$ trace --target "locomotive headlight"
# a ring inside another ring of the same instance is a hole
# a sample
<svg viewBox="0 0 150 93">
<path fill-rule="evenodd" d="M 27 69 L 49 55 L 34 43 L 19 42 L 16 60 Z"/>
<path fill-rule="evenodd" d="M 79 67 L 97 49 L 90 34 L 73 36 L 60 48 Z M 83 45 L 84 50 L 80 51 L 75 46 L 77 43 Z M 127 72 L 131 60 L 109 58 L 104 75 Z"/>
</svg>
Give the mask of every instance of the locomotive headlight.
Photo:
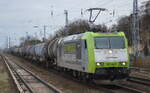
<svg viewBox="0 0 150 93">
<path fill-rule="evenodd" d="M 122 65 L 126 65 L 126 62 L 122 62 Z"/>
<path fill-rule="evenodd" d="M 99 63 L 97 63 L 98 66 L 103 65 L 105 64 L 102 62 Z"/>
<path fill-rule="evenodd" d="M 109 50 L 109 53 L 112 54 L 112 50 Z"/>
<path fill-rule="evenodd" d="M 101 63 L 97 63 L 98 67 L 100 64 Z"/>
</svg>

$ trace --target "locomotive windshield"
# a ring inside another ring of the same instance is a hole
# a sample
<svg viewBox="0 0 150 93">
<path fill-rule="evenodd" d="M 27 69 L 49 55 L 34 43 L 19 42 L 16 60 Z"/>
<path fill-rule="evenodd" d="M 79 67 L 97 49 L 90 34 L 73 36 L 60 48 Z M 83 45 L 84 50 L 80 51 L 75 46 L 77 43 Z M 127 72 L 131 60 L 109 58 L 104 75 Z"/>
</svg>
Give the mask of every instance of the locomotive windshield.
<svg viewBox="0 0 150 93">
<path fill-rule="evenodd" d="M 125 48 L 125 44 L 124 39 L 125 41 L 124 37 L 96 37 L 95 40 L 95 45 L 96 49 L 121 49 Z"/>
</svg>

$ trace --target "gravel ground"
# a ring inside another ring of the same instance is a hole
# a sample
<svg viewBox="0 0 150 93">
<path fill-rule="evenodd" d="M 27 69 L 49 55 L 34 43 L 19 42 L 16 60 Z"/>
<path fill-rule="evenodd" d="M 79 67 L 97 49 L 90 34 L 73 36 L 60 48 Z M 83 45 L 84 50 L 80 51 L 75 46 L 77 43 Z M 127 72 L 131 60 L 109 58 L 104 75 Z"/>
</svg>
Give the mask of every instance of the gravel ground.
<svg viewBox="0 0 150 93">
<path fill-rule="evenodd" d="M 134 63 L 133 61 L 133 66 L 136 67 L 146 68 L 150 68 L 150 57 L 144 57 L 146 58 L 139 57 L 139 59 L 138 57 Z"/>
<path fill-rule="evenodd" d="M 134 76 L 144 78 L 146 78 L 150 79 L 150 72 L 143 71 L 143 72 L 136 70 L 131 70 L 131 74 L 129 75 Z"/>
<path fill-rule="evenodd" d="M 133 63 L 133 67 L 136 67 L 148 69 L 150 70 L 150 56 L 148 57 L 141 58 L 143 57 L 136 58 L 138 59 L 134 62 Z M 135 76 L 146 78 L 150 78 L 150 72 L 146 71 L 141 71 L 133 69 L 132 68 L 131 73 L 130 75 Z"/>
<path fill-rule="evenodd" d="M 41 78 L 51 84 L 63 91 L 63 93 L 104 93 L 104 91 L 94 88 L 92 88 L 90 87 L 75 81 L 71 80 L 68 79 L 60 75 L 57 75 L 57 74 L 53 72 L 47 71 L 45 69 L 38 67 L 37 66 L 30 63 L 23 59 L 18 57 L 12 56 L 9 55 L 9 57 L 8 55 L 9 59 L 15 62 L 16 62 L 21 65 L 24 65 L 24 67 L 28 68 L 28 69 L 36 74 Z"/>
<path fill-rule="evenodd" d="M 17 87 L 13 87 L 15 86 L 13 82 L 11 77 L 10 76 L 8 71 L 2 59 L 1 58 L 0 56 L 0 93 L 19 93 L 16 88 Z"/>
<path fill-rule="evenodd" d="M 134 83 L 128 82 L 122 82 L 124 85 L 135 88 L 141 90 L 146 92 L 144 93 L 150 93 L 150 89 L 149 86 L 144 86 L 141 84 Z M 130 76 L 133 76 L 143 78 L 150 79 L 150 72 L 144 71 L 135 70 L 131 70 Z"/>
</svg>

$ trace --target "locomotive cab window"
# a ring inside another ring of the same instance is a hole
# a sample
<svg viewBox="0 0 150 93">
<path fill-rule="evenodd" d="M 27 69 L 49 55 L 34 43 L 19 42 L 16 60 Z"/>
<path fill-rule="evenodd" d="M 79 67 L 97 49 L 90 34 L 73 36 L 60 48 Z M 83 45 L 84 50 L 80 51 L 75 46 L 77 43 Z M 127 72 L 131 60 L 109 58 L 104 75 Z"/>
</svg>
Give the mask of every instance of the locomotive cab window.
<svg viewBox="0 0 150 93">
<path fill-rule="evenodd" d="M 124 39 L 125 41 L 124 37 L 110 37 L 109 41 L 110 39 L 110 47 L 113 49 L 124 49 L 125 48 L 125 44 Z"/>
<path fill-rule="evenodd" d="M 118 37 L 120 36 L 116 37 L 96 37 L 95 40 L 95 48 L 98 49 L 124 49 L 125 47 L 125 41 L 124 37 L 120 37 L 122 36 Z"/>
<path fill-rule="evenodd" d="M 95 39 L 95 45 L 96 49 L 108 49 L 109 47 L 109 42 L 108 38 L 104 37 L 99 37 L 101 38 L 97 37 Z"/>
</svg>

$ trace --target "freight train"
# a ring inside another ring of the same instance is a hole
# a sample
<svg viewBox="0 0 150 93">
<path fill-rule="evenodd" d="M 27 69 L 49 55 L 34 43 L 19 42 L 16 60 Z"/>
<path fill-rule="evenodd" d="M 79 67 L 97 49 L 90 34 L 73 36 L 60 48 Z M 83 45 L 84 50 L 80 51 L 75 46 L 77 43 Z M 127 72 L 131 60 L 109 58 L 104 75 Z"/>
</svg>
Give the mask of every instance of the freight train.
<svg viewBox="0 0 150 93">
<path fill-rule="evenodd" d="M 64 37 L 56 38 L 50 41 L 38 44 L 37 45 L 27 46 L 16 48 L 10 48 L 11 53 L 27 58 L 34 61 L 35 62 L 39 62 L 43 64 L 47 67 L 53 67 L 59 69 L 61 74 L 61 71 L 63 71 L 71 73 L 74 77 L 78 78 L 93 79 L 102 79 L 109 80 L 124 79 L 128 77 L 129 73 L 129 62 L 128 43 L 124 33 L 123 32 L 109 33 L 104 33 L 84 32 L 86 33 L 77 34 Z"/>
</svg>

